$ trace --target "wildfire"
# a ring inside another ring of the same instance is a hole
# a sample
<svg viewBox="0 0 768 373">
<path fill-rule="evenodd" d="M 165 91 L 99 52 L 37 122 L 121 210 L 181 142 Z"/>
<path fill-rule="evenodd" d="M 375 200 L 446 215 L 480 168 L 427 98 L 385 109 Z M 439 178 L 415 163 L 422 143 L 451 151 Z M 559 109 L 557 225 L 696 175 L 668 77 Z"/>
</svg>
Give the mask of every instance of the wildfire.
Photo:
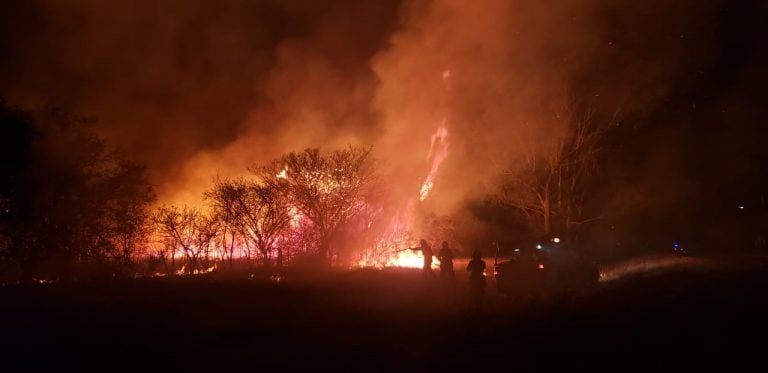
<svg viewBox="0 0 768 373">
<path fill-rule="evenodd" d="M 298 210 L 295 206 L 291 206 L 289 210 L 289 214 L 291 218 L 291 219 L 290 223 L 291 227 L 296 228 L 299 224 L 302 217 L 302 216 Z"/>
<path fill-rule="evenodd" d="M 427 175 L 420 187 L 417 202 L 415 196 L 408 199 L 401 209 L 395 214 L 385 235 L 371 248 L 364 253 L 364 257 L 357 263 L 361 267 L 371 267 L 378 268 L 389 267 L 422 268 L 424 263 L 423 253 L 419 250 L 403 250 L 402 247 L 413 247 L 413 245 L 405 246 L 406 242 L 412 244 L 410 234 L 411 227 L 413 223 L 413 215 L 418 203 L 426 200 L 434 186 L 435 180 L 441 165 L 448 155 L 448 140 L 447 117 L 443 117 L 435 133 L 431 135 L 429 149 L 427 153 L 427 160 L 430 165 Z M 451 70 L 445 69 L 441 75 L 446 91 L 450 91 L 449 82 L 451 75 Z M 439 268 L 439 261 L 435 258 L 432 262 L 432 268 Z"/>
<path fill-rule="evenodd" d="M 430 169 L 428 174 L 420 189 L 419 200 L 423 202 L 428 196 L 434 185 L 434 180 L 438 171 L 440 166 L 447 156 L 448 152 L 448 140 L 447 142 L 448 132 L 446 126 L 446 118 L 444 117 L 439 128 L 437 130 L 431 137 L 431 143 L 427 158 L 431 161 Z"/>
<path fill-rule="evenodd" d="M 379 258 L 371 258 L 361 259 L 357 264 L 362 268 L 368 267 L 379 268 L 389 267 L 412 268 L 423 268 L 424 257 L 421 251 L 405 250 L 399 252 L 394 256 Z M 432 264 L 432 269 L 439 269 L 439 261 L 434 257 Z"/>
<path fill-rule="evenodd" d="M 300 220 L 302 216 L 298 210 L 298 208 L 292 205 L 289 209 L 289 214 L 291 218 L 290 223 L 291 227 L 296 228 L 299 224 Z M 280 172 L 276 174 L 276 178 L 281 179 L 288 179 L 288 173 L 287 175 L 288 168 L 286 165 Z"/>
<path fill-rule="evenodd" d="M 286 167 L 282 169 L 276 176 L 279 179 L 287 179 L 287 167 Z"/>
<path fill-rule="evenodd" d="M 192 273 L 187 273 L 185 272 L 186 266 L 186 264 L 176 271 L 176 275 L 181 275 L 190 274 L 194 275 L 201 274 L 209 273 L 215 270 L 216 269 L 216 265 L 215 264 L 207 268 L 198 269 L 194 269 Z"/>
</svg>

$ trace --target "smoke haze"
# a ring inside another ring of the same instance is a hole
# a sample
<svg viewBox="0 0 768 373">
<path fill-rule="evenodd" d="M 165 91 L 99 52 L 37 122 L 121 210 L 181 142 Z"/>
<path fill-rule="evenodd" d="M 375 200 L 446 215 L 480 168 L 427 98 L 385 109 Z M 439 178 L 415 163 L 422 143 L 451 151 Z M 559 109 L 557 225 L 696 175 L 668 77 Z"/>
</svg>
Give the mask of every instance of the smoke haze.
<svg viewBox="0 0 768 373">
<path fill-rule="evenodd" d="M 654 1 L 621 2 L 590 0 L 547 2 L 529 0 L 443 1 L 224 1 L 111 2 L 84 0 L 62 2 L 37 0 L 2 5 L 0 91 L 10 103 L 33 108 L 51 100 L 82 114 L 97 116 L 100 132 L 127 152 L 148 164 L 162 202 L 196 202 L 214 177 L 244 174 L 247 166 L 307 147 L 338 148 L 349 144 L 372 146 L 387 167 L 395 196 L 414 196 L 428 169 L 429 139 L 443 122 L 448 130 L 449 153 L 438 174 L 428 206 L 438 213 L 453 211 L 471 198 L 493 190 L 493 178 L 521 153 L 545 149 L 569 123 L 561 108 L 595 111 L 595 119 L 627 128 L 629 155 L 616 158 L 606 166 L 617 173 L 627 161 L 640 170 L 618 184 L 641 175 L 673 174 L 689 166 L 675 145 L 679 114 L 670 114 L 669 108 L 700 102 L 699 112 L 736 102 L 742 89 L 721 89 L 725 86 L 749 85 L 749 73 L 728 75 L 731 70 L 750 71 L 762 56 L 754 56 L 742 66 L 719 66 L 719 56 L 730 51 L 732 17 L 721 21 L 723 13 L 758 14 L 765 6 L 730 7 L 719 1 Z M 714 86 L 705 100 L 688 94 L 694 87 Z M 642 150 L 652 143 L 661 150 L 652 156 Z M 658 162 L 671 156 L 681 162 Z"/>
</svg>

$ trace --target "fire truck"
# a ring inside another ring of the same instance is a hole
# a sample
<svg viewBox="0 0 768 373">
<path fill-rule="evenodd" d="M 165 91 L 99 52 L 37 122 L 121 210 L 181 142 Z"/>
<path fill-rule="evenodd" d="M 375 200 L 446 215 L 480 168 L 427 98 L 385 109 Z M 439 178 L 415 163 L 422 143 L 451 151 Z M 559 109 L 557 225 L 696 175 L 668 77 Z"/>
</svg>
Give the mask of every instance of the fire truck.
<svg viewBox="0 0 768 373">
<path fill-rule="evenodd" d="M 500 294 L 515 297 L 539 297 L 557 293 L 572 293 L 588 290 L 597 285 L 599 274 L 596 263 L 590 261 L 565 244 L 559 238 L 555 237 L 547 240 L 539 240 L 518 245 L 514 247 L 505 249 L 497 245 L 496 255 L 494 259 L 494 274 L 497 290 Z"/>
</svg>

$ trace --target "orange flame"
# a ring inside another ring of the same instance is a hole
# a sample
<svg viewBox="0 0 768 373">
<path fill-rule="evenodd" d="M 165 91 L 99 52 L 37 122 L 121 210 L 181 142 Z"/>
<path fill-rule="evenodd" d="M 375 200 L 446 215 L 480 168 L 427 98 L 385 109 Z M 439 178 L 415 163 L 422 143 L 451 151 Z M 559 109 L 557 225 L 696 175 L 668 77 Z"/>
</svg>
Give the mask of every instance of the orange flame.
<svg viewBox="0 0 768 373">
<path fill-rule="evenodd" d="M 276 176 L 279 179 L 287 179 L 287 167 L 286 167 L 282 169 Z"/>
<path fill-rule="evenodd" d="M 434 180 L 438 171 L 440 166 L 447 156 L 449 143 L 447 142 L 448 132 L 446 126 L 446 118 L 443 118 L 441 125 L 431 137 L 431 143 L 427 158 L 431 160 L 431 166 L 428 174 L 420 189 L 419 200 L 423 202 L 428 196 L 434 185 Z"/>
<path fill-rule="evenodd" d="M 431 143 L 427 158 L 431 163 L 427 176 L 420 189 L 418 201 L 423 202 L 428 196 L 434 185 L 434 181 L 440 166 L 447 156 L 448 152 L 448 132 L 446 126 L 446 118 L 443 118 L 441 125 L 431 137 Z M 396 252 L 386 251 L 377 255 L 370 253 L 358 262 L 359 267 L 371 267 L 378 268 L 389 267 L 422 268 L 424 261 L 423 253 L 416 250 L 402 250 Z M 413 244 L 405 237 L 410 230 L 416 205 L 415 198 L 410 198 L 403 210 L 399 211 L 393 219 L 386 235 L 377 245 L 396 249 L 400 249 L 407 244 Z M 432 263 L 433 268 L 439 268 L 439 261 L 434 259 Z"/>
<path fill-rule="evenodd" d="M 207 268 L 195 269 L 194 269 L 192 273 L 186 273 L 185 268 L 186 270 L 186 264 L 183 264 L 181 268 L 176 271 L 176 275 L 185 275 L 189 274 L 193 275 L 209 273 L 215 270 L 216 269 L 216 265 L 215 264 Z"/>
<path fill-rule="evenodd" d="M 361 267 L 373 267 L 377 268 L 388 267 L 422 268 L 424 263 L 423 253 L 418 250 L 402 250 L 403 247 L 414 247 L 408 237 L 413 220 L 413 216 L 417 203 L 414 196 L 408 199 L 407 203 L 394 216 L 387 232 L 375 245 L 363 254 L 363 258 L 357 264 Z M 434 186 L 435 179 L 442 163 L 448 155 L 448 131 L 446 125 L 447 117 L 443 117 L 439 126 L 431 138 L 427 159 L 430 164 L 429 170 L 419 190 L 418 201 L 422 202 L 426 200 Z M 450 69 L 446 69 L 442 73 L 441 77 L 447 91 L 450 90 L 449 82 L 452 74 Z M 432 268 L 439 268 L 439 261 L 435 258 L 432 262 Z"/>
<path fill-rule="evenodd" d="M 387 257 L 379 259 L 373 258 L 361 259 L 357 264 L 362 268 L 368 267 L 379 268 L 389 267 L 412 268 L 416 268 L 420 269 L 423 267 L 424 259 L 423 254 L 419 251 L 406 250 L 397 253 L 395 256 Z M 434 269 L 438 269 L 440 264 L 438 259 L 434 258 L 431 267 Z"/>
</svg>

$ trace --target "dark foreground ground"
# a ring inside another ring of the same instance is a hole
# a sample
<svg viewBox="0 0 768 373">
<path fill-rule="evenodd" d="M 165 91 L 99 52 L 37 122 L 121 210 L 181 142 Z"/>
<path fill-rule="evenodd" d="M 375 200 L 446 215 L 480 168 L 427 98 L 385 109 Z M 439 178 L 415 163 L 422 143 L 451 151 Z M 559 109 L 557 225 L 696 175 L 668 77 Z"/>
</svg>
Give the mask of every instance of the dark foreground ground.
<svg viewBox="0 0 768 373">
<path fill-rule="evenodd" d="M 646 368 L 765 368 L 768 345 L 768 273 L 753 269 L 661 274 L 611 282 L 591 294 L 536 301 L 507 300 L 490 294 L 483 313 L 468 312 L 463 286 L 452 292 L 433 284 L 425 284 L 418 271 L 354 271 L 287 277 L 281 282 L 197 276 L 186 278 L 157 278 L 112 282 L 0 287 L 0 371 L 96 369 L 100 371 L 129 370 L 203 370 L 292 371 L 300 365 L 341 371 L 418 370 L 470 370 L 495 366 L 492 371 L 535 370 L 559 367 L 596 370 L 640 370 Z"/>
</svg>

